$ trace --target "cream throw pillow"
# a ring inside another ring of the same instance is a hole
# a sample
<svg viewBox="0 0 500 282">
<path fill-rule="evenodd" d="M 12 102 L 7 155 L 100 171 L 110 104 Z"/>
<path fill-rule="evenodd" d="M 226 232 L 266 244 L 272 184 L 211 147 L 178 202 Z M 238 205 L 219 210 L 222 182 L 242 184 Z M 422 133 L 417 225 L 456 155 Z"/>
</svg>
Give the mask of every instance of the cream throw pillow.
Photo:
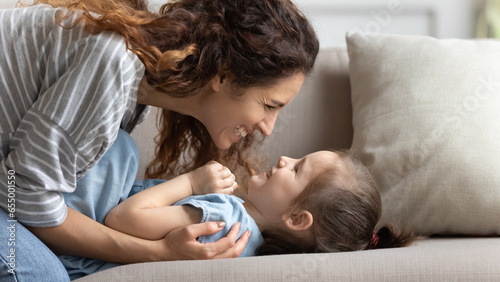
<svg viewBox="0 0 500 282">
<path fill-rule="evenodd" d="M 371 34 L 352 32 L 347 34 L 347 43 L 350 62 L 354 132 L 352 148 L 355 154 L 369 169 L 374 175 L 380 190 L 383 204 L 383 212 L 379 226 L 392 222 L 402 227 L 413 228 L 420 233 L 487 234 L 493 233 L 500 234 L 500 42 L 491 40 L 462 40 L 454 39 L 438 40 L 430 37 Z"/>
</svg>

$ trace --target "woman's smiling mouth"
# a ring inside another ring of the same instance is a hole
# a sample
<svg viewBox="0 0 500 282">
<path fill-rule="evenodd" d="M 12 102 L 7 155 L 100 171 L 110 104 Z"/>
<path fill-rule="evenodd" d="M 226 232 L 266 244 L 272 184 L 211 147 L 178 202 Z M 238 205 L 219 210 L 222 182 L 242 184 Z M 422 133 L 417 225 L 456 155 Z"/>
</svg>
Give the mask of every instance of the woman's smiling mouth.
<svg viewBox="0 0 500 282">
<path fill-rule="evenodd" d="M 245 128 L 241 126 L 236 126 L 238 127 L 235 127 L 234 131 L 239 137 L 244 138 L 248 133 Z"/>
</svg>

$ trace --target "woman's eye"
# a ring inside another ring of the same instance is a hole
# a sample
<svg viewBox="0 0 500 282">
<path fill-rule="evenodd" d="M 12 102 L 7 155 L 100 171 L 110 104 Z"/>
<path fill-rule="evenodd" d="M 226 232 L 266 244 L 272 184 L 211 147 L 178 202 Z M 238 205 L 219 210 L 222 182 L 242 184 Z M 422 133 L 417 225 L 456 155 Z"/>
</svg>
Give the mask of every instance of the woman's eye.
<svg viewBox="0 0 500 282">
<path fill-rule="evenodd" d="M 266 104 L 265 106 L 268 110 L 272 110 L 276 108 L 276 107 Z"/>
</svg>

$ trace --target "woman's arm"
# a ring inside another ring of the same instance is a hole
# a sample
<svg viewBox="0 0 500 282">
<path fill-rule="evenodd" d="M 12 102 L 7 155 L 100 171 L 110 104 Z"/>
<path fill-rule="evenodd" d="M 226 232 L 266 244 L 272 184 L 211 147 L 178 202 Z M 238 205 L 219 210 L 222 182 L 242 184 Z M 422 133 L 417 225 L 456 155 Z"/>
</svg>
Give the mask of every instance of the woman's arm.
<svg viewBox="0 0 500 282">
<path fill-rule="evenodd" d="M 240 225 L 234 225 L 227 236 L 214 243 L 202 244 L 195 240 L 198 236 L 214 234 L 221 230 L 223 226 L 219 227 L 220 223 L 210 222 L 192 225 L 174 230 L 160 240 L 147 240 L 134 237 L 120 232 L 100 224 L 69 207 L 67 219 L 61 225 L 54 227 L 26 227 L 55 252 L 59 254 L 79 256 L 125 264 L 139 262 L 162 261 L 192 259 L 237 258 L 243 251 L 248 240 L 249 233 L 248 231 L 236 242 Z"/>
<path fill-rule="evenodd" d="M 216 162 L 211 162 L 191 172 L 181 175 L 170 180 L 140 192 L 125 200 L 110 211 L 105 220 L 106 227 L 107 226 L 124 233 L 146 239 L 155 240 L 163 238 L 166 234 L 173 230 L 186 225 L 201 222 L 202 213 L 199 209 L 189 206 L 170 206 L 178 201 L 194 194 L 219 193 L 231 194 L 237 186 L 234 175 L 227 168 Z"/>
</svg>

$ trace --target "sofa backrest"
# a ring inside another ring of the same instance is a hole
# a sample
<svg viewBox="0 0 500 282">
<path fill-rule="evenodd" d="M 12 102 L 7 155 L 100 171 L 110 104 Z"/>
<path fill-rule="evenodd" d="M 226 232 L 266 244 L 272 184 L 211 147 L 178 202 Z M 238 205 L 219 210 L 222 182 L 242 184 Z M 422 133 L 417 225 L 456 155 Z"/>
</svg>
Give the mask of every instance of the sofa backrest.
<svg viewBox="0 0 500 282">
<path fill-rule="evenodd" d="M 266 138 L 261 151 L 271 165 L 275 164 L 281 155 L 298 158 L 315 151 L 329 149 L 349 149 L 352 142 L 352 112 L 351 107 L 348 56 L 344 47 L 322 49 L 318 55 L 315 67 L 312 73 L 306 80 L 301 90 L 289 105 L 282 110 L 278 117 L 272 135 Z M 156 117 L 156 110 L 152 110 L 147 120 L 142 123 L 132 134 L 138 145 L 141 157 L 137 177 L 142 180 L 146 165 L 151 161 L 154 154 L 154 147 L 153 139 L 157 132 L 155 121 Z"/>
</svg>

